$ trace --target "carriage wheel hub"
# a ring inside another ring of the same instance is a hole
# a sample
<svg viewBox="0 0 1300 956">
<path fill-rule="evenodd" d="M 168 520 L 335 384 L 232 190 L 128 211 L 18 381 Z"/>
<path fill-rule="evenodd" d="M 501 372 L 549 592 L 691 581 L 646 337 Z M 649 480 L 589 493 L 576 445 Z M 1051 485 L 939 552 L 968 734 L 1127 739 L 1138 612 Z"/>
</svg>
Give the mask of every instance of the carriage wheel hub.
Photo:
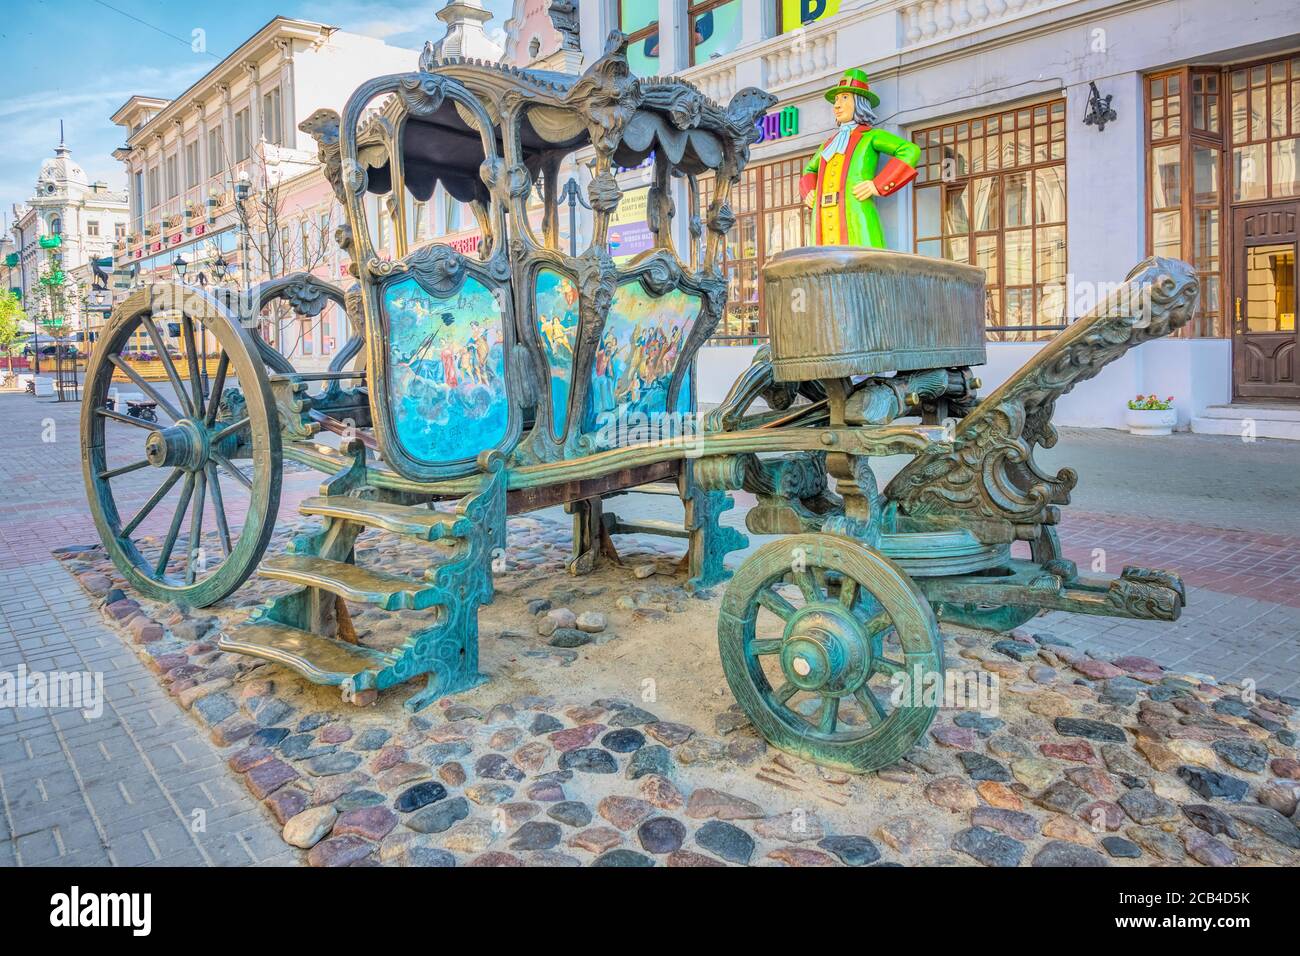
<svg viewBox="0 0 1300 956">
<path fill-rule="evenodd" d="M 871 654 L 870 645 L 861 626 L 851 613 L 836 604 L 817 604 L 804 608 L 792 616 L 787 626 L 781 653 L 781 665 L 787 679 L 801 690 L 831 694 L 850 694 L 868 677 Z"/>
<path fill-rule="evenodd" d="M 208 459 L 208 441 L 206 429 L 192 420 L 185 419 L 169 427 L 151 432 L 145 441 L 145 456 L 154 467 L 167 468 L 178 467 L 193 471 L 203 468 Z"/>
</svg>

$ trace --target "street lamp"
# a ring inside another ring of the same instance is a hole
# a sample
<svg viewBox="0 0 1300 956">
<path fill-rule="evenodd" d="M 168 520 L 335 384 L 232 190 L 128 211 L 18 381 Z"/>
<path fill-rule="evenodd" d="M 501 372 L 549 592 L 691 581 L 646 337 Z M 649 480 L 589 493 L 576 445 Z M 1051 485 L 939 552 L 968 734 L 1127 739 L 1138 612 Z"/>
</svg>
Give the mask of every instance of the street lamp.
<svg viewBox="0 0 1300 956">
<path fill-rule="evenodd" d="M 188 263 L 179 252 L 178 252 L 172 264 L 177 277 L 183 280 L 187 271 Z"/>
<path fill-rule="evenodd" d="M 218 282 L 224 281 L 228 272 L 229 265 L 219 251 L 218 256 L 213 264 L 213 269 Z"/>
<path fill-rule="evenodd" d="M 579 203 L 588 211 L 592 208 L 582 195 L 581 190 L 575 178 L 571 176 L 564 185 L 556 199 L 557 208 L 567 203 L 569 210 L 570 256 L 576 256 L 577 235 L 576 224 L 576 210 Z M 543 183 L 539 180 L 536 188 L 539 196 L 544 199 Z"/>
</svg>

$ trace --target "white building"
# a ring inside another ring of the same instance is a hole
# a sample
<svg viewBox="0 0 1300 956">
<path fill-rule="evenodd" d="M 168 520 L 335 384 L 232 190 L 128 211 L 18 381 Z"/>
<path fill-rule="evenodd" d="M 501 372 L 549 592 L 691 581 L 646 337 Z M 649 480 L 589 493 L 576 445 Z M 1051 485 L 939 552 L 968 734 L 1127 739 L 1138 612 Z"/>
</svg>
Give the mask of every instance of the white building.
<svg viewBox="0 0 1300 956">
<path fill-rule="evenodd" d="M 39 300 L 39 281 L 47 269 L 50 250 L 40 247 L 41 237 L 59 236 L 61 240 L 57 252 L 64 273 L 87 288 L 91 260 L 111 257 L 113 241 L 125 235 L 128 216 L 127 196 L 111 189 L 102 181 L 91 182 L 82 168 L 72 157 L 70 149 L 62 140 L 55 148 L 53 157 L 42 162 L 31 198 L 25 204 L 13 207 L 12 244 L 5 251 L 17 254 L 17 262 L 10 267 L 11 287 L 22 289 L 22 301 L 35 308 Z M 64 327 L 72 333 L 84 329 L 84 297 L 68 293 L 65 299 Z"/>
<path fill-rule="evenodd" d="M 188 281 L 215 282 L 218 259 L 230 268 L 226 282 L 253 281 L 306 268 L 336 282 L 341 281 L 339 256 L 332 235 L 342 216 L 319 167 L 316 144 L 297 125 L 322 107 L 340 111 L 354 89 L 373 76 L 415 69 L 419 53 L 320 23 L 276 17 L 174 100 L 134 95 L 111 116 L 123 128 L 127 143 L 113 154 L 126 166 L 131 224 L 114 254 L 119 286 L 172 276 L 178 256 L 186 265 Z M 302 328 L 264 328 L 263 333 L 304 369 L 328 362 L 331 352 L 347 339 L 346 321 L 337 308 L 333 306 Z M 235 207 L 236 186 L 243 178 L 251 187 L 245 208 L 249 244 L 241 242 L 241 219 Z"/>
<path fill-rule="evenodd" d="M 638 75 L 683 76 L 723 103 L 742 87 L 760 86 L 780 99 L 733 202 L 739 220 L 728 248 L 729 316 L 699 360 L 701 399 L 716 402 L 765 336 L 759 269 L 774 253 L 810 238 L 797 186 L 803 165 L 835 126 L 824 93 L 848 67 L 864 68 L 882 100 L 878 123 L 922 146 L 921 173 L 912 187 L 878 202 L 890 247 L 981 264 L 988 276 L 989 363 L 981 373 L 986 389 L 1000 382 L 1081 310 L 1076 307 L 1098 284 L 1120 282 L 1132 266 L 1151 253 L 1192 262 L 1203 278 L 1201 314 L 1181 336 L 1137 348 L 1057 404 L 1058 423 L 1121 426 L 1125 399 L 1139 392 L 1176 396 L 1181 426 L 1238 433 L 1242 417 L 1254 418 L 1261 436 L 1295 430 L 1294 412 L 1268 410 L 1300 401 L 1300 352 L 1295 323 L 1296 250 L 1300 193 L 1300 27 L 1294 0 L 1258 0 L 1237 10 L 1204 0 L 612 0 L 580 4 L 583 63 L 593 62 L 614 27 L 630 36 L 629 59 Z M 1085 123 L 1093 83 L 1116 115 L 1103 125 Z M 1213 411 L 1231 401 L 1249 407 Z"/>
</svg>

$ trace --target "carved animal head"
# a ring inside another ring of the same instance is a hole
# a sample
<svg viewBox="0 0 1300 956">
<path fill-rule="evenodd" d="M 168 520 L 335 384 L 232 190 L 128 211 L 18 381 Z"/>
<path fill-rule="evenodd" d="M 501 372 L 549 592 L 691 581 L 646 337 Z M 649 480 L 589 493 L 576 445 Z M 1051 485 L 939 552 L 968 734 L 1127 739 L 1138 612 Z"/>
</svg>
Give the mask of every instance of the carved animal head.
<svg viewBox="0 0 1300 956">
<path fill-rule="evenodd" d="M 323 108 L 315 111 L 299 124 L 299 129 L 313 138 L 320 147 L 325 147 L 337 145 L 339 141 L 340 117 L 337 111 L 331 109 Z"/>
<path fill-rule="evenodd" d="M 746 87 L 736 93 L 726 107 L 726 115 L 729 122 L 740 128 L 754 127 L 757 122 L 778 100 L 774 95 L 755 87 Z"/>
</svg>

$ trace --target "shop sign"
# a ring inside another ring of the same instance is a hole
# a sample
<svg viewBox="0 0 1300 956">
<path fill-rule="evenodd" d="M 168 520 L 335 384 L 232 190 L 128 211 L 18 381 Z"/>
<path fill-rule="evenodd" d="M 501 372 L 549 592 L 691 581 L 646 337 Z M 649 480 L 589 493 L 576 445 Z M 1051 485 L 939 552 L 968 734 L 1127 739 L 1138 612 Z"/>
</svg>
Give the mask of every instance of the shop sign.
<svg viewBox="0 0 1300 956">
<path fill-rule="evenodd" d="M 790 105 L 764 116 L 757 123 L 760 133 L 759 143 L 790 136 L 797 135 L 799 131 L 799 110 L 797 106 Z"/>
<path fill-rule="evenodd" d="M 445 240 L 445 244 L 449 246 L 454 250 L 463 255 L 471 254 L 477 252 L 482 240 L 481 234 L 476 233 L 471 235 L 455 238 L 450 238 Z"/>
<path fill-rule="evenodd" d="M 625 192 L 611 218 L 608 236 L 611 256 L 618 263 L 653 247 L 654 235 L 648 226 L 647 215 L 648 187 L 642 187 Z"/>
<path fill-rule="evenodd" d="M 824 19 L 838 13 L 841 5 L 840 0 L 781 0 L 781 28 L 783 33 L 793 32 L 810 23 Z"/>
</svg>

